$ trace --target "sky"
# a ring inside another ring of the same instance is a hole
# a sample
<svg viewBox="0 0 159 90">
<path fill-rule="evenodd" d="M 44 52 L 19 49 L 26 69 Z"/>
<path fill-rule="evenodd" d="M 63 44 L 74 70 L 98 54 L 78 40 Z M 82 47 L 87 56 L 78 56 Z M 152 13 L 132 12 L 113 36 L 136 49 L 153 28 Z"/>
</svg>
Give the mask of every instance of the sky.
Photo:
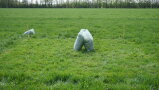
<svg viewBox="0 0 159 90">
<path fill-rule="evenodd" d="M 33 0 L 33 4 L 34 2 L 35 4 L 36 0 Z M 41 0 L 37 0 L 39 3 L 40 1 Z M 31 2 L 31 0 L 27 0 L 30 2 Z M 21 1 L 22 1 L 23 0 L 21 0 Z"/>
</svg>

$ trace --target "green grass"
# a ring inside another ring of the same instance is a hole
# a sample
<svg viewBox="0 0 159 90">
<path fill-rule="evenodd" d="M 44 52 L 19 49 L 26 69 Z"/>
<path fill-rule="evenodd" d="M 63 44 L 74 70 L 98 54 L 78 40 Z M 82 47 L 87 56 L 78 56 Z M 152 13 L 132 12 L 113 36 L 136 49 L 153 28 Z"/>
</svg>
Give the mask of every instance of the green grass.
<svg viewBox="0 0 159 90">
<path fill-rule="evenodd" d="M 50 89 L 65 89 L 72 90 L 70 89 L 80 90 L 96 90 L 115 89 L 121 90 L 138 89 L 138 90 L 145 89 L 150 89 L 154 90 L 159 89 L 159 9 L 0 9 L 0 89 L 43 89 L 41 90 Z M 89 29 L 92 34 L 94 39 L 95 52 L 86 52 L 84 49 L 78 52 L 73 50 L 73 45 L 75 41 L 77 34 L 81 28 L 85 28 Z M 36 32 L 36 35 L 29 37 L 22 36 L 23 32 L 30 28 L 34 28 Z"/>
</svg>

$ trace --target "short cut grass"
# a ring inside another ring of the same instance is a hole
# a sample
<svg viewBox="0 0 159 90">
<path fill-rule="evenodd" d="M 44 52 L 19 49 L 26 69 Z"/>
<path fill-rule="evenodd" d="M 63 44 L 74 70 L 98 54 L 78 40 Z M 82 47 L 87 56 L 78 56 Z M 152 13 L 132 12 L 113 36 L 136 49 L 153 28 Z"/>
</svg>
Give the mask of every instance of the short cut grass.
<svg viewBox="0 0 159 90">
<path fill-rule="evenodd" d="M 148 89 L 159 89 L 159 9 L 2 9 L 1 7 L 0 12 L 0 89 L 44 89 L 64 89 L 72 90 L 70 89 L 81 90 L 95 90 L 116 89 L 120 90 L 135 89 L 139 90 Z M 95 51 L 87 53 L 84 49 L 84 47 L 82 51 L 76 52 L 73 49 L 73 45 L 75 41 L 76 37 L 78 33 L 81 28 L 85 28 L 89 29 L 94 38 Z M 25 37 L 21 36 L 25 31 L 32 28 L 36 29 L 35 30 L 36 34 L 30 37 Z"/>
</svg>

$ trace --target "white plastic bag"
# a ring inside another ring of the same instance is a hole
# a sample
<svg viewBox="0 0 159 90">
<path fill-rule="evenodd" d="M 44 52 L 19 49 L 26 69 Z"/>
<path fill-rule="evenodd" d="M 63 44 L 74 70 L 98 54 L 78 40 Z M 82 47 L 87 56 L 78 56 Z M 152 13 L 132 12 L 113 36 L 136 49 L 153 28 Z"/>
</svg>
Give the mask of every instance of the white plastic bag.
<svg viewBox="0 0 159 90">
<path fill-rule="evenodd" d="M 31 29 L 29 30 L 25 32 L 24 31 L 24 35 L 31 35 L 35 34 L 35 33 L 34 29 Z"/>
<path fill-rule="evenodd" d="M 74 50 L 79 51 L 82 47 L 83 45 L 87 50 L 88 51 L 92 51 L 94 48 L 93 42 L 93 38 L 90 32 L 86 29 L 81 29 L 79 33 L 78 34 L 78 35 L 74 44 Z"/>
</svg>

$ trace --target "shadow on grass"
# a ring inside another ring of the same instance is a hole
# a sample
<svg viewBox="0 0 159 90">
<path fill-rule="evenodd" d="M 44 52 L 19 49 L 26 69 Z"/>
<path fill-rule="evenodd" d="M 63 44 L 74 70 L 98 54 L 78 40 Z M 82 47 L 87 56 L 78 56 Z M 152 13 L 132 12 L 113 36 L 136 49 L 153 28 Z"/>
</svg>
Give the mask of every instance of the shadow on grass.
<svg viewBox="0 0 159 90">
<path fill-rule="evenodd" d="M 97 52 L 95 50 L 89 51 L 85 50 L 87 49 L 83 49 L 78 52 L 81 52 L 85 54 L 89 54 Z"/>
<path fill-rule="evenodd" d="M 84 53 L 82 54 L 86 54 L 95 53 L 97 51 L 95 49 L 91 51 L 86 51 L 88 50 L 84 47 L 82 47 L 82 49 L 78 51 L 74 50 L 74 51 Z"/>
</svg>

